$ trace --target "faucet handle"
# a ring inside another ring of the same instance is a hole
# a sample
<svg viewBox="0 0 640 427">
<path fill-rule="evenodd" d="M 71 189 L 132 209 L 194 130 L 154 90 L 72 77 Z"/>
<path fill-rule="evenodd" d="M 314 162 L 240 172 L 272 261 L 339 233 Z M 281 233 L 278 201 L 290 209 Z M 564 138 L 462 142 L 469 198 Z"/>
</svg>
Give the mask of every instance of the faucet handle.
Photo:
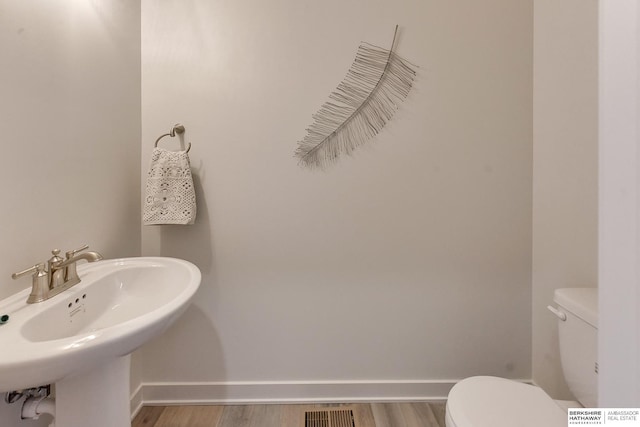
<svg viewBox="0 0 640 427">
<path fill-rule="evenodd" d="M 44 263 L 38 263 L 32 267 L 17 273 L 12 274 L 12 278 L 15 280 L 25 275 L 32 273 L 32 289 L 27 301 L 28 304 L 44 301 L 49 297 L 49 281 L 47 272 Z"/>
<path fill-rule="evenodd" d="M 85 250 L 89 248 L 89 245 L 86 244 L 81 247 L 77 249 L 72 250 L 65 253 L 66 259 L 69 259 L 73 257 L 77 253 Z"/>
<path fill-rule="evenodd" d="M 33 275 L 38 276 L 45 272 L 45 266 L 43 263 L 39 263 L 25 270 L 15 273 L 13 273 L 11 277 L 15 280 L 28 274 L 33 273 Z"/>
</svg>

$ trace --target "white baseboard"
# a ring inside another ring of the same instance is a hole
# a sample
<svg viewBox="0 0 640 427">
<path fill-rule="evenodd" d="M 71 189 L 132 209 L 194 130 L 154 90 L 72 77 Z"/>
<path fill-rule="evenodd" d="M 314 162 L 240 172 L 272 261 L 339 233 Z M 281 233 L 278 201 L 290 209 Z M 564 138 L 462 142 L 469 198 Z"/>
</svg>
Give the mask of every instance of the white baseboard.
<svg viewBox="0 0 640 427">
<path fill-rule="evenodd" d="M 256 382 L 171 382 L 142 383 L 132 398 L 132 410 L 142 405 L 167 405 L 273 403 L 347 402 L 414 401 L 430 401 L 445 400 L 450 389 L 457 381 L 408 380 L 392 381 L 373 381 L 366 381 Z M 137 402 L 133 402 L 134 396 Z"/>
<path fill-rule="evenodd" d="M 144 404 L 143 397 L 143 384 L 139 384 L 135 391 L 131 394 L 130 398 L 130 402 L 131 418 L 132 420 L 138 413 Z"/>
</svg>

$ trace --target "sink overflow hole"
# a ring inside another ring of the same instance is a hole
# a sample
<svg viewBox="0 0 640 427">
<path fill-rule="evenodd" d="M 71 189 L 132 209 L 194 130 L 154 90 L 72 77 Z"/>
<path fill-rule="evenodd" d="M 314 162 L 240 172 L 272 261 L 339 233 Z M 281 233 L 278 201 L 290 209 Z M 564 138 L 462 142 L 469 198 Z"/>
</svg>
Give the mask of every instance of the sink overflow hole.
<svg viewBox="0 0 640 427">
<path fill-rule="evenodd" d="M 72 308 L 74 304 L 74 301 L 68 303 L 68 308 Z M 75 304 L 78 304 L 80 302 L 80 298 L 76 298 L 75 300 Z M 87 295 L 85 294 L 83 294 L 81 298 L 84 299 L 86 299 Z"/>
</svg>

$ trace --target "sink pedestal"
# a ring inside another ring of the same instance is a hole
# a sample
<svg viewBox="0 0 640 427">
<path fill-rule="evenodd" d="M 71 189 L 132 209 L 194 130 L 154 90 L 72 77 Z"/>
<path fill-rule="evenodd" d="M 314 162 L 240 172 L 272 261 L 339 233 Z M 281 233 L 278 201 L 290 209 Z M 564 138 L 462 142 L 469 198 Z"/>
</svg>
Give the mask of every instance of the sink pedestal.
<svg viewBox="0 0 640 427">
<path fill-rule="evenodd" d="M 89 371 L 68 377 L 55 384 L 55 392 L 56 410 L 55 423 L 56 427 L 131 427 L 130 408 L 130 354 L 94 367 Z"/>
</svg>

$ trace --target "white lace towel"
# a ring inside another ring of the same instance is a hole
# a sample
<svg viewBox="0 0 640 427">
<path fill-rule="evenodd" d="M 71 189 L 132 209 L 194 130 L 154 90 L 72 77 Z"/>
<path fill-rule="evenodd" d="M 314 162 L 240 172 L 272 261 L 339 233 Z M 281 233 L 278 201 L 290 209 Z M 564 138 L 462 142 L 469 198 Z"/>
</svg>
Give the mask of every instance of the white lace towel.
<svg viewBox="0 0 640 427">
<path fill-rule="evenodd" d="M 188 155 L 186 151 L 171 151 L 155 147 L 152 153 L 150 167 L 147 178 L 143 211 L 143 225 L 171 224 L 193 224 L 196 216 L 196 202 L 195 193 Z"/>
</svg>

